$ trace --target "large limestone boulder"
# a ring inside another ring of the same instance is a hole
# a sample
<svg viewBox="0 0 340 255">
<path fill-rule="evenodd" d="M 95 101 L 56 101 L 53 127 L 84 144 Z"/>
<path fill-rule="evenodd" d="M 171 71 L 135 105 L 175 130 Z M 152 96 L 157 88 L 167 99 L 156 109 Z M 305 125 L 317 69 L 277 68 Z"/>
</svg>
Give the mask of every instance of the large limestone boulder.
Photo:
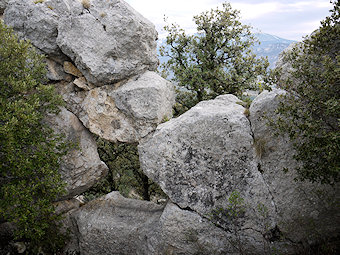
<svg viewBox="0 0 340 255">
<path fill-rule="evenodd" d="M 275 110 L 284 91 L 275 90 L 271 92 L 263 92 L 255 99 L 250 108 L 250 116 L 248 121 L 244 107 L 238 104 L 239 100 L 231 95 L 218 96 L 215 100 L 202 102 L 181 116 L 159 126 L 154 133 L 143 139 L 139 146 L 140 160 L 143 171 L 158 184 L 174 203 L 183 209 L 192 211 L 204 219 L 209 219 L 234 237 L 238 236 L 242 249 L 250 250 L 249 254 L 263 254 L 269 251 L 279 251 L 284 254 L 294 254 L 301 248 L 322 240 L 335 237 L 339 231 L 338 225 L 333 223 L 340 220 L 336 202 L 339 201 L 339 190 L 328 186 L 296 181 L 296 172 L 292 171 L 284 174 L 283 168 L 293 169 L 299 164 L 293 159 L 294 149 L 286 136 L 274 137 L 274 131 L 267 126 L 264 116 L 276 117 Z M 231 237 L 232 243 L 236 243 Z M 243 207 L 242 213 L 239 208 Z"/>
<path fill-rule="evenodd" d="M 117 83 L 116 86 L 104 86 L 91 89 L 85 85 L 81 88 L 73 83 L 62 83 L 58 85 L 59 90 L 62 91 L 63 97 L 67 104 L 68 109 L 77 115 L 84 125 L 93 133 L 98 135 L 103 138 L 114 142 L 118 141 L 125 142 L 134 142 L 138 141 L 156 128 L 162 120 L 171 118 L 172 114 L 172 107 L 175 101 L 174 89 L 172 84 L 153 72 L 148 71 L 143 74 L 132 78 L 122 83 Z"/>
<path fill-rule="evenodd" d="M 93 136 L 82 124 L 75 115 L 64 108 L 62 108 L 59 114 L 50 118 L 50 122 L 54 129 L 58 132 L 64 133 L 66 135 L 66 139 L 76 143 L 77 147 L 69 151 L 62 159 L 60 172 L 64 181 L 66 182 L 67 186 L 66 185 L 67 195 L 64 197 L 71 197 L 75 195 L 80 194 L 95 184 L 100 179 L 107 174 L 108 170 L 107 166 L 100 159 L 97 150 L 97 146 Z"/>
<path fill-rule="evenodd" d="M 223 204 L 228 194 L 236 190 L 255 195 L 260 194 L 266 199 L 269 195 L 265 190 L 261 175 L 253 161 L 253 139 L 249 121 L 244 113 L 245 109 L 239 104 L 240 100 L 232 95 L 218 96 L 215 100 L 201 102 L 184 114 L 159 126 L 154 133 L 141 142 L 139 149 L 141 167 L 146 174 L 161 186 L 163 190 L 170 198 L 174 202 L 182 208 L 189 208 L 203 215 L 209 212 L 218 205 Z"/>
<path fill-rule="evenodd" d="M 113 192 L 105 196 L 90 202 L 72 213 L 70 217 L 73 223 L 72 232 L 73 239 L 72 243 L 77 245 L 67 247 L 69 252 L 77 252 L 88 255 L 103 254 L 103 255 L 116 254 L 127 255 L 134 254 L 147 255 L 170 254 L 198 254 L 207 255 L 214 254 L 218 255 L 227 254 L 240 254 L 240 248 L 246 254 L 260 254 L 263 252 L 262 245 L 260 250 L 253 247 L 240 246 L 236 243 L 236 239 L 233 235 L 217 227 L 210 221 L 202 217 L 195 212 L 181 209 L 176 205 L 170 202 L 165 207 L 149 202 L 124 198 L 117 192 Z M 238 239 L 239 242 L 245 243 L 245 239 Z"/>
<path fill-rule="evenodd" d="M 283 100 L 282 96 L 287 92 L 277 89 L 270 92 L 266 91 L 262 92 L 252 103 L 250 109 L 250 120 L 255 142 L 255 148 L 257 155 L 255 159 L 258 165 L 261 169 L 262 175 L 273 197 L 273 201 L 275 204 L 275 217 L 279 227 L 286 237 L 295 242 L 309 242 L 328 238 L 339 232 L 339 225 L 333 222 L 340 222 L 340 213 L 337 206 L 340 198 L 340 193 L 339 186 L 332 187 L 315 183 L 295 181 L 297 175 L 295 168 L 300 165 L 293 157 L 295 153 L 294 147 L 286 135 L 275 136 L 273 131 L 267 124 L 267 118 L 271 118 L 274 120 L 278 117 L 275 111 L 278 105 Z M 289 169 L 287 173 L 282 170 Z"/>
<path fill-rule="evenodd" d="M 75 234 L 78 240 L 80 254 L 86 255 L 105 254 L 161 254 L 157 252 L 160 248 L 157 233 L 159 233 L 159 224 L 158 222 L 163 210 L 163 206 L 144 201 L 123 198 L 118 192 L 112 192 L 101 198 L 90 202 L 83 206 L 76 212 L 72 216 L 76 226 L 76 230 Z"/>
<path fill-rule="evenodd" d="M 175 204 L 181 208 L 191 210 L 206 218 L 214 212 L 221 209 L 228 214 L 227 209 L 230 205 L 228 198 L 233 194 L 237 194 L 244 199 L 244 212 L 239 214 L 232 220 L 228 219 L 228 215 L 222 213 L 221 218 L 216 220 L 219 226 L 228 231 L 239 231 L 242 239 L 250 240 L 244 244 L 244 248 L 257 247 L 263 240 L 262 233 L 275 228 L 276 223 L 269 218 L 265 219 L 265 223 L 268 228 L 264 229 L 264 219 L 260 217 L 257 208 L 261 206 L 265 207 L 269 214 L 274 214 L 275 208 L 272 197 L 254 159 L 253 139 L 249 121 L 244 113 L 245 109 L 239 104 L 240 100 L 232 95 L 218 96 L 215 100 L 201 102 L 187 112 L 177 118 L 160 125 L 153 134 L 142 140 L 139 146 L 139 151 L 141 166 L 145 174 L 156 182 Z"/>
<path fill-rule="evenodd" d="M 22 37 L 30 40 L 34 46 L 50 57 L 60 62 L 66 59 L 65 55 L 73 61 L 78 69 L 83 73 L 86 79 L 97 86 L 109 84 L 122 80 L 149 70 L 156 70 L 158 62 L 156 47 L 157 32 L 152 24 L 129 6 L 128 4 L 121 0 L 104 1 L 100 0 L 91 0 L 89 6 L 78 0 L 47 0 L 40 3 L 34 0 L 23 1 L 19 0 L 12 0 L 5 12 L 5 23 L 12 27 Z"/>
</svg>

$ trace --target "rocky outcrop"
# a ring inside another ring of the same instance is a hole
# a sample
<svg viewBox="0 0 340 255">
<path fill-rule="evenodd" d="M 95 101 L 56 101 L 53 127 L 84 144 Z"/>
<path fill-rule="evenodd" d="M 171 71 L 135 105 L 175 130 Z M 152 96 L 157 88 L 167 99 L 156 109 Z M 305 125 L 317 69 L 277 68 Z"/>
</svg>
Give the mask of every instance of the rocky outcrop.
<svg viewBox="0 0 340 255">
<path fill-rule="evenodd" d="M 88 1 L 89 5 L 77 0 L 63 0 L 29 1 L 12 0 L 5 12 L 5 22 L 12 27 L 19 36 L 30 40 L 34 46 L 43 53 L 47 55 L 48 77 L 51 81 L 60 83 L 55 84 L 67 104 L 67 108 L 78 117 L 85 127 L 95 134 L 110 141 L 137 142 L 156 128 L 157 125 L 165 119 L 171 118 L 174 101 L 174 90 L 172 85 L 154 72 L 147 70 L 155 70 L 158 64 L 156 49 L 156 42 L 157 34 L 153 25 L 122 0 L 106 1 L 93 0 Z"/>
<path fill-rule="evenodd" d="M 152 24 L 129 6 L 128 4 L 121 0 L 108 1 L 94 0 L 89 1 L 90 5 L 86 6 L 77 0 L 48 0 L 40 2 L 32 0 L 23 1 L 19 0 L 13 0 L 8 6 L 5 12 L 5 23 L 12 27 L 23 38 L 30 39 L 31 43 L 44 53 L 60 62 L 68 57 L 74 62 L 76 66 L 84 75 L 88 81 L 98 86 L 114 83 L 149 70 L 156 70 L 158 63 L 156 48 L 157 32 Z"/>
<path fill-rule="evenodd" d="M 114 142 L 118 141 L 125 142 L 134 142 L 138 141 L 156 128 L 159 123 L 166 119 L 172 118 L 172 106 L 175 102 L 174 91 L 172 84 L 153 72 L 148 71 L 141 75 L 131 78 L 124 83 L 116 84 L 116 86 L 104 86 L 91 89 L 85 82 L 83 85 L 75 84 L 78 79 L 71 83 L 60 83 L 58 86 L 69 109 L 78 116 L 84 125 L 93 133 L 103 138 Z"/>
<path fill-rule="evenodd" d="M 339 190 L 323 185 L 295 182 L 296 174 L 294 170 L 284 173 L 283 168 L 293 169 L 299 164 L 293 160 L 294 150 L 287 137 L 275 137 L 272 130 L 265 123 L 264 115 L 275 118 L 275 109 L 284 91 L 263 92 L 254 100 L 248 112 L 234 95 L 222 95 L 213 100 L 201 102 L 183 115 L 171 120 L 174 91 L 172 85 L 154 72 L 158 63 L 156 55 L 156 32 L 153 25 L 121 0 L 101 1 L 56 0 L 34 1 L 11 0 L 5 12 L 5 23 L 13 27 L 20 37 L 29 39 L 38 50 L 47 55 L 48 77 L 66 101 L 66 108 L 50 122 L 55 129 L 65 133 L 68 140 L 75 141 L 80 145 L 63 158 L 61 173 L 67 184 L 68 198 L 81 193 L 98 181 L 107 171 L 107 167 L 99 159 L 92 133 L 114 142 L 139 142 L 140 161 L 143 171 L 160 186 L 169 197 L 169 201 L 165 206 L 143 201 L 127 199 L 114 192 L 83 205 L 74 199 L 58 202 L 57 211 L 66 215 L 64 224 L 70 227 L 72 239 L 66 249 L 84 254 L 264 254 L 276 251 L 283 254 L 294 254 L 299 247 L 312 244 L 321 238 L 333 238 L 339 231 L 339 213 L 336 206 Z M 6 1 L 0 1 L 1 7 Z"/>
<path fill-rule="evenodd" d="M 253 161 L 253 139 L 248 119 L 244 114 L 245 109 L 239 104 L 240 100 L 232 95 L 218 96 L 214 101 L 201 102 L 180 117 L 169 121 L 159 126 L 153 135 L 140 144 L 139 149 L 141 167 L 148 176 L 158 183 L 171 200 L 183 208 L 189 208 L 203 215 L 207 213 L 218 206 L 223 206 L 226 200 L 226 196 L 236 189 L 254 196 L 258 194 L 265 198 L 270 195 L 263 188 L 262 178 Z"/>
<path fill-rule="evenodd" d="M 80 254 L 88 255 L 93 254 L 156 254 L 159 249 L 160 241 L 157 235 L 159 232 L 159 218 L 163 212 L 163 207 L 150 202 L 123 198 L 118 192 L 112 192 L 101 198 L 90 202 L 82 207 L 76 212 L 72 216 L 76 226 L 76 230 L 75 235 L 78 241 Z M 68 248 L 72 251 L 72 246 Z"/>
<path fill-rule="evenodd" d="M 118 192 L 113 192 L 103 197 L 90 202 L 73 213 L 71 217 L 75 225 L 74 239 L 78 240 L 72 242 L 77 245 L 68 247 L 70 251 L 78 251 L 82 254 L 143 254 L 147 255 L 154 254 L 239 254 L 238 247 L 232 243 L 234 240 L 231 234 L 217 228 L 208 220 L 203 218 L 195 213 L 181 209 L 170 201 L 165 207 L 149 202 L 123 198 Z M 243 250 L 249 254 L 257 254 L 252 250 Z"/>
<path fill-rule="evenodd" d="M 284 91 L 276 90 L 272 92 L 263 92 L 255 99 L 250 108 L 250 119 L 246 118 L 244 108 L 238 104 L 239 100 L 231 95 L 219 96 L 214 100 L 202 102 L 181 116 L 160 125 L 154 133 L 143 140 L 139 147 L 141 165 L 144 172 L 152 179 L 159 184 L 172 201 L 183 209 L 190 210 L 204 218 L 210 218 L 215 224 L 229 233 L 237 233 L 245 250 L 251 250 L 256 254 L 261 254 L 261 245 L 266 244 L 268 249 L 275 249 L 287 254 L 294 253 L 299 246 L 316 242 L 322 238 L 334 237 L 339 229 L 330 222 L 340 220 L 336 208 L 337 195 L 340 191 L 324 185 L 295 182 L 296 172 L 283 173 L 284 168 L 294 169 L 297 165 L 293 158 L 294 150 L 287 137 L 275 137 L 273 131 L 266 125 L 265 114 L 269 117 L 275 117 L 275 109 Z M 238 208 L 243 207 L 243 211 Z"/>
<path fill-rule="evenodd" d="M 299 166 L 299 163 L 293 159 L 295 152 L 292 144 L 287 136 L 275 136 L 273 130 L 266 124 L 267 122 L 264 117 L 273 119 L 277 118 L 277 114 L 275 110 L 286 92 L 282 90 L 274 90 L 270 92 L 265 91 L 255 98 L 250 108 L 250 118 L 252 130 L 254 135 L 255 149 L 257 154 L 256 161 L 261 170 L 263 178 L 272 196 L 276 211 L 272 217 L 274 217 L 287 238 L 297 243 L 301 241 L 305 243 L 328 237 L 340 232 L 340 228 L 331 222 L 340 222 L 340 214 L 335 205 L 340 198 L 340 191 L 338 186 L 332 187 L 315 183 L 295 181 L 297 174 L 294 169 Z M 282 170 L 289 169 L 287 173 Z"/>
<path fill-rule="evenodd" d="M 62 159 L 60 172 L 64 181 L 66 182 L 67 195 L 64 197 L 71 197 L 75 195 L 80 194 L 90 188 L 100 179 L 107 174 L 108 170 L 107 166 L 100 159 L 97 150 L 97 146 L 93 136 L 82 124 L 75 115 L 64 108 L 62 108 L 60 113 L 56 116 L 50 116 L 50 122 L 53 128 L 58 132 L 64 133 L 66 136 L 66 140 L 71 141 L 77 146 L 70 150 Z"/>
</svg>

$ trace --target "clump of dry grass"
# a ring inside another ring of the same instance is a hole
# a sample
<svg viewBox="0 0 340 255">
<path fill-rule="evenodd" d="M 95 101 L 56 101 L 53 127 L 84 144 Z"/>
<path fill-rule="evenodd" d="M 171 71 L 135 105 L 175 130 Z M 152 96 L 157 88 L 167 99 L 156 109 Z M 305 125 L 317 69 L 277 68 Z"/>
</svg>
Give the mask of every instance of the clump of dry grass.
<svg viewBox="0 0 340 255">
<path fill-rule="evenodd" d="M 247 117 L 251 116 L 250 115 L 250 112 L 248 108 L 247 107 L 244 111 L 244 115 Z"/>
<path fill-rule="evenodd" d="M 81 2 L 84 8 L 89 9 L 91 6 L 90 0 L 82 0 Z"/>
<path fill-rule="evenodd" d="M 266 151 L 266 140 L 262 138 L 258 138 L 254 140 L 254 144 L 256 155 L 261 159 L 264 154 Z"/>
</svg>

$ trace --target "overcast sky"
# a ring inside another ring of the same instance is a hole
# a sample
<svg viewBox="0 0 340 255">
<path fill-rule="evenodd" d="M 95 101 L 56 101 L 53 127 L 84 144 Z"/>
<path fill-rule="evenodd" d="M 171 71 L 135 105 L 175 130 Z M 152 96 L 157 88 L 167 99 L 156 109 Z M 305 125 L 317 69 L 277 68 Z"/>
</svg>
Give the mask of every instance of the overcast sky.
<svg viewBox="0 0 340 255">
<path fill-rule="evenodd" d="M 256 29 L 264 33 L 269 33 L 287 39 L 300 41 L 302 37 L 312 32 L 319 27 L 320 21 L 329 15 L 329 11 L 333 5 L 327 0 L 229 0 L 232 7 L 241 11 L 241 19 L 244 24 L 252 25 Z M 221 6 L 224 1 L 220 0 L 125 0 L 136 10 L 156 25 L 160 38 L 164 38 L 164 31 L 161 30 L 165 24 L 163 18 L 166 14 L 170 23 L 176 22 L 189 33 L 194 31 L 194 24 L 192 20 L 193 16 L 216 7 Z"/>
</svg>

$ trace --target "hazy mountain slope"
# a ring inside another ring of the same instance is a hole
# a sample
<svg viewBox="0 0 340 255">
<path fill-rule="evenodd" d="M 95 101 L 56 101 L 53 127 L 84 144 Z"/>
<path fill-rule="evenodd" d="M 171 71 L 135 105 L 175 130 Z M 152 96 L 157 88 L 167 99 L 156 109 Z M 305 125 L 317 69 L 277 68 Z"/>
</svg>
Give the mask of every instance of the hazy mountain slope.
<svg viewBox="0 0 340 255">
<path fill-rule="evenodd" d="M 267 56 L 270 64 L 270 68 L 274 68 L 276 62 L 280 53 L 292 43 L 296 41 L 294 41 L 285 39 L 272 35 L 263 33 L 259 33 L 255 34 L 258 39 L 261 45 L 255 45 L 254 50 L 255 54 L 260 57 L 263 57 Z M 159 56 L 159 59 L 161 64 L 167 61 L 169 57 L 163 57 Z M 164 41 L 159 41 L 158 46 L 158 47 L 164 43 L 165 43 L 165 39 Z"/>
<path fill-rule="evenodd" d="M 267 56 L 270 64 L 270 68 L 274 68 L 276 62 L 280 53 L 292 43 L 296 42 L 295 41 L 284 39 L 273 35 L 261 33 L 256 33 L 258 34 L 255 34 L 261 44 L 254 47 L 254 51 L 257 56 L 263 57 Z"/>
</svg>

